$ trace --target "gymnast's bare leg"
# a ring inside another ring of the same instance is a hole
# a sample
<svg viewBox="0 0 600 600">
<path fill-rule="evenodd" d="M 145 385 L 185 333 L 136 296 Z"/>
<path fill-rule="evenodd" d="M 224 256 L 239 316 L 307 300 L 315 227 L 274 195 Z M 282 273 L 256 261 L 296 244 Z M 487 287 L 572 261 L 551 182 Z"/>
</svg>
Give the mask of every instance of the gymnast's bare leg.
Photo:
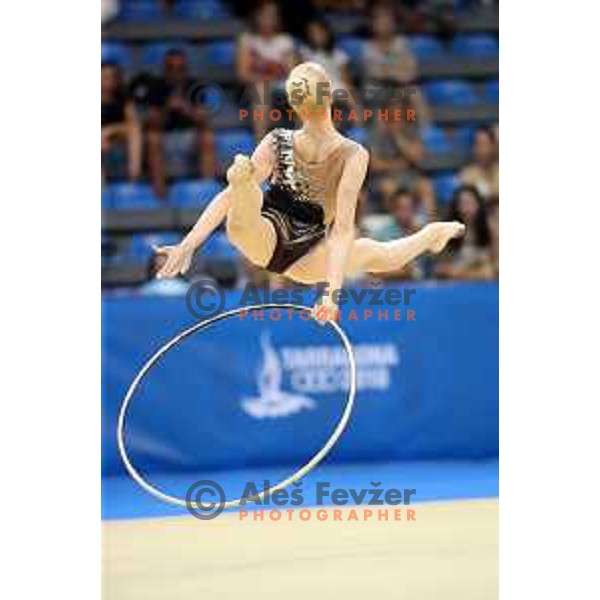
<svg viewBox="0 0 600 600">
<path fill-rule="evenodd" d="M 228 238 L 252 263 L 260 267 L 266 267 L 271 259 L 276 243 L 276 234 L 272 224 L 261 216 L 263 197 L 260 185 L 272 171 L 272 160 L 270 144 L 264 141 L 259 146 L 251 159 L 242 155 L 237 155 L 227 173 L 229 185 L 215 197 L 202 214 L 193 228 L 177 246 L 155 247 L 158 266 L 157 278 L 170 278 L 186 273 L 189 269 L 194 252 L 199 248 L 225 219 Z"/>
<path fill-rule="evenodd" d="M 261 216 L 262 192 L 255 176 L 252 160 L 242 155 L 237 155 L 227 174 L 229 185 L 229 205 L 227 215 L 227 231 L 230 241 L 255 265 L 265 267 L 272 256 L 277 240 L 275 231 L 271 222 Z M 380 242 L 367 238 L 359 238 L 352 243 L 345 269 L 345 276 L 350 277 L 362 273 L 381 274 L 398 271 L 409 262 L 426 252 L 439 253 L 451 238 L 461 235 L 466 227 L 458 222 L 440 222 L 427 225 L 417 233 L 398 240 Z M 326 281 L 330 240 L 324 240 L 311 252 L 297 261 L 284 275 L 303 285 Z"/>
<path fill-rule="evenodd" d="M 427 225 L 417 233 L 400 239 L 387 242 L 380 242 L 367 238 L 359 238 L 352 243 L 345 271 L 345 277 L 352 277 L 362 273 L 381 274 L 396 272 L 411 261 L 424 253 L 429 252 L 436 254 L 442 251 L 450 239 L 463 235 L 466 226 L 457 222 L 439 222 Z M 327 263 L 329 252 L 326 239 L 312 251 L 294 264 L 284 275 L 302 284 L 313 284 L 326 281 Z"/>
<path fill-rule="evenodd" d="M 249 158 L 242 155 L 237 155 L 227 173 L 229 202 L 226 225 L 229 240 L 254 264 L 263 268 L 267 266 L 273 254 L 277 240 L 275 229 L 269 221 L 261 216 L 263 194 L 255 177 L 253 163 Z"/>
<path fill-rule="evenodd" d="M 229 185 L 208 207 L 196 226 L 179 246 L 158 248 L 157 252 L 166 256 L 167 260 L 158 273 L 159 277 L 172 277 L 188 270 L 194 250 L 212 233 L 213 223 L 219 223 L 226 217 L 227 234 L 230 240 L 251 262 L 261 267 L 266 267 L 273 253 L 276 242 L 276 235 L 272 224 L 261 216 L 262 195 L 253 164 L 248 158 L 240 155 L 236 157 L 228 172 Z M 351 277 L 361 273 L 381 274 L 395 272 L 425 252 L 438 253 L 442 251 L 450 239 L 463 235 L 465 225 L 455 222 L 440 222 L 427 225 L 416 234 L 388 242 L 379 242 L 365 237 L 352 241 L 345 269 L 345 277 Z M 305 256 L 299 259 L 284 275 L 301 284 L 314 284 L 326 280 L 330 240 L 326 239 Z"/>
<path fill-rule="evenodd" d="M 226 217 L 227 237 L 252 263 L 265 268 L 273 253 L 276 242 L 276 233 L 271 223 L 261 216 L 262 194 L 258 181 L 255 164 L 246 157 L 237 156 L 228 172 L 229 187 L 217 196 L 201 216 L 195 227 L 179 245 L 156 248 L 157 254 L 165 260 L 158 273 L 158 277 L 173 277 L 188 271 L 193 253 Z M 351 243 L 345 268 L 345 277 L 365 273 L 381 274 L 396 271 L 425 252 L 440 253 L 451 238 L 462 236 L 465 226 L 456 222 L 441 222 L 427 225 L 416 234 L 388 242 L 380 242 L 367 238 L 360 238 Z M 326 281 L 331 239 L 326 239 L 290 267 L 284 274 L 298 283 L 309 284 Z"/>
</svg>

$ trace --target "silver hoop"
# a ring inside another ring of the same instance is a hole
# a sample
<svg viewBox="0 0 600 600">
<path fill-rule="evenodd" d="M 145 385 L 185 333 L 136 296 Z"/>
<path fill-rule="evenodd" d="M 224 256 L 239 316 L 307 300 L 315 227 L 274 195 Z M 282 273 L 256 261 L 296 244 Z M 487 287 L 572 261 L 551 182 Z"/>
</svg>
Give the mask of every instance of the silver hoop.
<svg viewBox="0 0 600 600">
<path fill-rule="evenodd" d="M 162 501 L 179 506 L 188 507 L 188 502 L 184 499 L 164 493 L 146 481 L 135 468 L 129 459 L 124 442 L 124 429 L 126 412 L 135 391 L 145 375 L 164 354 L 186 337 L 221 320 L 246 312 L 267 309 L 289 309 L 299 312 L 311 312 L 309 307 L 292 304 L 264 304 L 238 308 L 225 312 L 196 324 L 181 332 L 160 348 L 144 365 L 131 384 L 123 401 L 119 414 L 117 428 L 117 438 L 119 453 L 130 476 L 147 492 Z M 330 437 L 324 445 L 307 463 L 286 479 L 252 497 L 244 497 L 224 502 L 223 508 L 233 508 L 239 506 L 242 501 L 255 501 L 263 498 L 267 493 L 271 494 L 288 486 L 304 477 L 318 465 L 330 451 L 341 435 L 348 423 L 355 399 L 357 374 L 355 358 L 351 344 L 346 335 L 338 323 L 332 320 L 323 322 L 332 327 L 341 340 L 348 357 L 350 371 L 349 392 L 345 408 L 339 421 Z M 201 507 L 196 500 L 196 506 Z"/>
</svg>

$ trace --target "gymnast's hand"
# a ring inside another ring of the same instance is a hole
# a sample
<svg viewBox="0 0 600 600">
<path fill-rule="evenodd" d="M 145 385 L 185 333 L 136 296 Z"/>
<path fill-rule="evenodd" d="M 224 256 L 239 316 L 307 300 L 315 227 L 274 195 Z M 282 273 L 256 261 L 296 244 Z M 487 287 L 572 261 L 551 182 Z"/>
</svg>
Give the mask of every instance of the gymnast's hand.
<svg viewBox="0 0 600 600">
<path fill-rule="evenodd" d="M 153 247 L 155 254 L 155 263 L 157 271 L 156 278 L 173 278 L 188 271 L 190 267 L 193 255 L 193 250 L 182 244 L 174 246 Z"/>
</svg>

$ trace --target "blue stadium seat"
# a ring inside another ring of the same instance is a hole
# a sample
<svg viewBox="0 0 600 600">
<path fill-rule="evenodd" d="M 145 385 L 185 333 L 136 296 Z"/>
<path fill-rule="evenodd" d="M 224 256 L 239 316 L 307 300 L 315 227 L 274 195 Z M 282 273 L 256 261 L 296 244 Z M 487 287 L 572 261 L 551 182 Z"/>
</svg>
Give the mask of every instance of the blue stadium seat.
<svg viewBox="0 0 600 600">
<path fill-rule="evenodd" d="M 468 82 L 461 80 L 441 80 L 422 85 L 428 100 L 434 105 L 471 106 L 477 103 L 477 96 L 473 88 Z"/>
<path fill-rule="evenodd" d="M 466 153 L 470 152 L 472 145 L 475 131 L 474 127 L 470 126 L 466 126 L 458 128 L 454 131 L 454 135 L 453 139 L 456 149 L 462 153 Z"/>
<path fill-rule="evenodd" d="M 191 70 L 195 69 L 199 63 L 197 51 L 194 47 L 187 43 L 179 41 L 161 42 L 147 44 L 142 49 L 140 57 L 140 66 L 148 70 L 161 71 L 165 56 L 167 52 L 174 49 L 183 51 L 187 58 Z"/>
<path fill-rule="evenodd" d="M 340 38 L 337 44 L 348 56 L 352 64 L 357 65 L 360 63 L 361 59 L 362 51 L 364 40 L 360 38 L 350 37 Z"/>
<path fill-rule="evenodd" d="M 138 22 L 158 21 L 164 19 L 165 15 L 162 0 L 121 0 L 118 16 L 119 19 L 130 22 Z"/>
<path fill-rule="evenodd" d="M 168 198 L 170 203 L 174 206 L 182 208 L 204 208 L 224 187 L 216 181 L 211 179 L 205 179 L 196 181 L 182 181 L 174 183 L 170 188 Z"/>
<path fill-rule="evenodd" d="M 236 154 L 239 153 L 250 155 L 253 153 L 255 146 L 254 136 L 248 131 L 241 129 L 234 129 L 232 130 L 225 130 L 216 133 L 215 143 L 217 156 L 220 163 L 223 167 L 229 165 Z"/>
<path fill-rule="evenodd" d="M 440 59 L 444 58 L 444 48 L 438 39 L 432 36 L 417 35 L 409 37 L 409 44 L 413 53 L 418 60 L 429 59 Z"/>
<path fill-rule="evenodd" d="M 354 127 L 347 130 L 346 133 L 347 137 L 365 146 L 369 144 L 369 130 L 365 127 Z"/>
<path fill-rule="evenodd" d="M 490 80 L 485 83 L 484 90 L 484 99 L 488 102 L 495 103 L 499 103 L 499 80 Z"/>
<path fill-rule="evenodd" d="M 112 63 L 117 64 L 124 70 L 129 70 L 133 64 L 133 59 L 131 49 L 125 44 L 114 42 L 102 42 L 101 47 L 101 63 Z"/>
<path fill-rule="evenodd" d="M 210 260 L 236 260 L 239 256 L 239 252 L 229 241 L 226 235 L 220 232 L 216 232 L 204 243 L 201 249 L 201 256 Z"/>
<path fill-rule="evenodd" d="M 204 45 L 201 51 L 201 62 L 206 65 L 231 66 L 235 63 L 236 53 L 236 42 L 232 40 L 227 40 L 208 43 Z"/>
<path fill-rule="evenodd" d="M 101 255 L 102 265 L 109 264 L 112 252 L 112 244 L 110 238 L 106 233 L 101 233 Z"/>
<path fill-rule="evenodd" d="M 490 58 L 498 56 L 499 52 L 498 40 L 494 37 L 489 35 L 476 35 L 460 34 L 453 40 L 452 47 L 452 52 L 456 55 L 465 57 L 480 58 Z"/>
<path fill-rule="evenodd" d="M 458 185 L 458 180 L 456 174 L 452 173 L 448 174 L 436 175 L 433 180 L 433 184 L 438 204 L 443 205 L 447 205 L 451 201 L 453 193 Z"/>
<path fill-rule="evenodd" d="M 102 257 L 102 266 L 116 266 L 126 264 L 132 262 L 128 257 L 128 248 L 114 248 L 109 246 L 106 250 Z"/>
<path fill-rule="evenodd" d="M 453 147 L 444 130 L 438 127 L 430 126 L 424 129 L 421 134 L 421 140 L 426 154 L 436 154 L 452 152 Z"/>
<path fill-rule="evenodd" d="M 131 238 L 127 254 L 127 258 L 132 262 L 143 263 L 149 261 L 153 254 L 152 244 L 147 240 L 147 236 L 141 235 L 133 235 Z"/>
<path fill-rule="evenodd" d="M 154 232 L 152 233 L 146 234 L 145 238 L 148 243 L 152 246 L 175 245 L 181 241 L 182 235 L 178 232 Z"/>
<path fill-rule="evenodd" d="M 142 210 L 159 208 L 161 205 L 160 201 L 156 198 L 150 186 L 146 184 L 132 183 L 122 183 L 120 184 L 112 184 L 109 188 L 114 208 L 122 210 Z"/>
<path fill-rule="evenodd" d="M 102 209 L 111 209 L 113 206 L 113 201 L 112 194 L 109 189 L 103 187 L 101 191 L 101 205 Z"/>
<path fill-rule="evenodd" d="M 240 253 L 238 249 L 234 246 L 231 243 L 225 234 L 221 234 L 219 242 L 219 258 L 224 259 L 235 261 L 240 260 Z"/>
<path fill-rule="evenodd" d="M 198 99 L 197 99 L 212 117 L 214 119 L 212 122 L 214 128 L 218 128 L 224 124 L 223 126 L 230 126 L 232 122 L 241 121 L 239 112 L 240 108 L 228 96 L 226 91 L 222 91 L 215 88 L 206 87 L 202 92 Z M 247 124 L 250 125 L 251 116 L 247 118 Z"/>
<path fill-rule="evenodd" d="M 223 21 L 227 19 L 231 16 L 226 6 L 219 0 L 178 0 L 175 5 L 174 10 L 174 14 L 182 19 L 199 20 L 211 22 Z"/>
<path fill-rule="evenodd" d="M 197 170 L 197 132 L 192 128 L 184 129 L 165 132 L 163 139 L 163 148 L 166 170 L 169 176 L 178 179 L 178 178 L 193 177 Z"/>
</svg>

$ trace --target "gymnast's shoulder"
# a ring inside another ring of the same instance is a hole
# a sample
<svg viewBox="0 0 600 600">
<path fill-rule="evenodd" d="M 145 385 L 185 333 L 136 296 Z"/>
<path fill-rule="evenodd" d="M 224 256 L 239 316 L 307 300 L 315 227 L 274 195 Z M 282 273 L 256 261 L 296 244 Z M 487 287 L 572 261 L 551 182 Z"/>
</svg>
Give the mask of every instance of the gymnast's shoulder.
<svg viewBox="0 0 600 600">
<path fill-rule="evenodd" d="M 358 142 L 342 134 L 341 134 L 345 141 L 346 149 L 346 153 L 345 157 L 346 161 L 352 160 L 353 163 L 361 164 L 363 163 L 368 164 L 370 153 L 367 148 Z"/>
</svg>

